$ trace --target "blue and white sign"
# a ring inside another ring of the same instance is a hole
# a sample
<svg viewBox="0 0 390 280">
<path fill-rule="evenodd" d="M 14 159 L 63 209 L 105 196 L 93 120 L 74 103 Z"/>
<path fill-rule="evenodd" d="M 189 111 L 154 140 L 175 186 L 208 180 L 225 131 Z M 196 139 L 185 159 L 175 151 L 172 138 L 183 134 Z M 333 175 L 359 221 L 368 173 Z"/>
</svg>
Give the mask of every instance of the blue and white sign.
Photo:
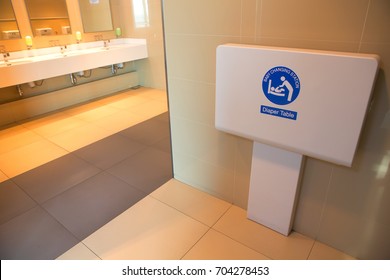
<svg viewBox="0 0 390 280">
<path fill-rule="evenodd" d="M 279 105 L 286 105 L 291 103 L 295 101 L 299 94 L 300 90 L 300 81 L 298 75 L 292 70 L 286 67 L 282 66 L 278 66 L 269 70 L 264 76 L 262 82 L 262 86 L 263 92 L 268 100 L 273 103 Z"/>
<path fill-rule="evenodd" d="M 297 112 L 283 109 L 267 106 L 262 105 L 260 108 L 260 112 L 264 114 L 266 114 L 279 117 L 288 119 L 295 120 L 297 119 Z"/>
<path fill-rule="evenodd" d="M 219 130 L 292 152 L 350 167 L 356 151 L 359 138 L 371 97 L 380 63 L 379 57 L 371 54 L 331 52 L 324 51 L 271 47 L 255 45 L 226 44 L 217 47 L 216 82 L 216 104 L 215 125 Z M 282 76 L 290 84 L 284 83 Z"/>
</svg>

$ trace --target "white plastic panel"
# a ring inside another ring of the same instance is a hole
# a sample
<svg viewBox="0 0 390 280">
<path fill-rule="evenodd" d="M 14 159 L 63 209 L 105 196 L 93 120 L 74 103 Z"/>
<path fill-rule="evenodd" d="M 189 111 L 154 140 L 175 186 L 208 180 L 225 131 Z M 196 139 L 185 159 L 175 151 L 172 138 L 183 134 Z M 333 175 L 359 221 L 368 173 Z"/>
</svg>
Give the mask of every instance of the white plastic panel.
<svg viewBox="0 0 390 280">
<path fill-rule="evenodd" d="M 287 236 L 290 232 L 294 220 L 295 208 L 299 190 L 299 183 L 303 158 L 302 155 L 280 149 L 259 143 L 254 142 L 252 158 L 252 168 L 249 193 L 247 214 L 248 218 L 264 225 Z"/>
<path fill-rule="evenodd" d="M 216 125 L 217 129 L 297 153 L 347 166 L 351 166 L 369 102 L 380 59 L 375 55 L 356 54 L 266 47 L 259 46 L 227 44 L 217 47 L 216 100 Z"/>
</svg>

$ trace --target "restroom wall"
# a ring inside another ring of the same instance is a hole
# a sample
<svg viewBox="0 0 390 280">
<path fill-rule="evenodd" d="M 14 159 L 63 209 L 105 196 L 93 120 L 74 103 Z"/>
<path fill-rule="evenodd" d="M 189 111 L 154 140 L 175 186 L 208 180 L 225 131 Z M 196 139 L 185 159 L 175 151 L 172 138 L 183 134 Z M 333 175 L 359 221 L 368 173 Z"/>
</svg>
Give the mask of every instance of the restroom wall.
<svg viewBox="0 0 390 280">
<path fill-rule="evenodd" d="M 246 209 L 249 185 L 252 147 L 251 141 L 217 131 L 214 126 L 215 86 L 215 64 L 216 46 L 225 43 L 239 43 L 378 54 L 381 58 L 380 70 L 373 95 L 373 101 L 370 108 L 352 168 L 339 166 L 307 157 L 304 171 L 298 207 L 293 229 L 299 232 L 361 259 L 390 259 L 390 166 L 390 32 L 390 1 L 386 0 L 194 0 L 163 0 L 168 86 L 172 135 L 174 175 L 177 179 Z"/>
</svg>

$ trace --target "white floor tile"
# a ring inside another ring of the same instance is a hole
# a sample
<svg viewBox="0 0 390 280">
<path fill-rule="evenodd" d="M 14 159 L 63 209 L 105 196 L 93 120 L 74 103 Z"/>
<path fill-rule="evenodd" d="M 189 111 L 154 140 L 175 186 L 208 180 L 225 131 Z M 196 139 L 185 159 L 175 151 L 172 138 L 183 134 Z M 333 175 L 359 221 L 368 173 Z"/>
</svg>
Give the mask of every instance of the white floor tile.
<svg viewBox="0 0 390 280">
<path fill-rule="evenodd" d="M 49 140 L 68 151 L 71 152 L 102 139 L 111 135 L 112 135 L 112 131 L 107 130 L 97 126 L 93 124 L 88 124 L 81 126 L 56 135 L 48 138 Z"/>
<path fill-rule="evenodd" d="M 164 113 L 168 111 L 167 102 L 156 99 L 155 99 L 145 103 L 141 104 L 132 108 L 132 112 L 141 116 L 148 117 L 146 118 L 151 118 L 157 115 Z"/>
<path fill-rule="evenodd" d="M 106 105 L 109 106 L 119 109 L 124 110 L 130 109 L 137 106 L 150 102 L 151 100 L 148 96 L 144 96 L 139 94 L 129 94 L 128 96 L 119 100 L 117 100 Z"/>
<path fill-rule="evenodd" d="M 356 259 L 344 253 L 326 245 L 320 242 L 316 241 L 309 256 L 310 261 L 311 260 L 353 260 Z"/>
<path fill-rule="evenodd" d="M 128 128 L 144 121 L 148 119 L 135 114 L 134 113 L 123 110 L 120 111 L 107 117 L 94 122 L 96 126 L 103 128 L 112 132 L 112 133 L 116 133 L 120 131 Z"/>
<path fill-rule="evenodd" d="M 81 126 L 87 124 L 86 122 L 76 118 L 77 117 L 72 117 L 63 113 L 58 113 L 54 115 L 43 119 L 36 120 L 28 123 L 23 124 L 23 126 L 46 138 L 62 133 Z"/>
<path fill-rule="evenodd" d="M 0 154 L 12 151 L 12 150 L 17 149 L 26 145 L 42 140 L 43 138 L 35 133 L 19 125 L 20 126 L 11 127 L 0 131 Z"/>
<path fill-rule="evenodd" d="M 85 103 L 76 105 L 71 107 L 64 110 L 62 112 L 70 116 L 76 116 L 80 114 L 86 113 L 92 110 L 97 109 L 101 107 L 103 103 L 102 104 L 101 100 L 96 100 Z"/>
<path fill-rule="evenodd" d="M 28 129 L 32 130 L 51 123 L 69 117 L 69 116 L 59 111 L 57 112 L 50 113 L 43 115 L 37 116 L 32 118 L 20 121 L 20 126 Z"/>
<path fill-rule="evenodd" d="M 119 110 L 110 106 L 106 105 L 102 105 L 104 106 L 97 107 L 87 111 L 76 114 L 73 116 L 84 121 L 91 122 L 96 121 L 109 116 L 113 114 L 118 112 Z"/>
<path fill-rule="evenodd" d="M 0 183 L 5 181 L 9 179 L 8 176 L 6 176 L 0 169 Z"/>
<path fill-rule="evenodd" d="M 314 241 L 300 234 L 293 232 L 287 237 L 280 234 L 272 230 L 254 222 L 246 218 L 246 211 L 233 205 L 226 213 L 213 227 L 216 230 L 247 246 L 272 259 L 284 260 L 297 259 L 307 259 L 310 251 L 313 245 Z"/>
<path fill-rule="evenodd" d="M 180 259 L 205 233 L 208 229 L 208 227 L 153 198 L 148 196 L 94 233 L 82 242 L 102 259 Z"/>
<path fill-rule="evenodd" d="M 79 243 L 69 250 L 57 258 L 57 260 L 100 260 L 100 258 L 98 257 L 89 249 L 82 243 Z"/>
<path fill-rule="evenodd" d="M 128 92 L 133 92 L 133 90 L 124 90 L 118 93 L 112 94 L 113 95 L 103 97 L 95 101 L 98 103 L 102 105 L 108 105 L 112 103 L 123 99 L 128 97 Z"/>
<path fill-rule="evenodd" d="M 150 100 L 153 99 L 160 98 L 163 96 L 167 97 L 166 92 L 166 91 L 158 89 L 142 87 L 141 87 L 137 89 L 132 91 L 132 90 L 127 91 L 126 94 L 128 94 L 130 96 L 141 96 Z"/>
<path fill-rule="evenodd" d="M 267 257 L 246 246 L 212 229 L 211 228 L 194 247 L 185 255 L 183 259 L 188 260 L 267 260 Z"/>
<path fill-rule="evenodd" d="M 147 94 L 148 97 L 154 99 L 158 99 L 164 101 L 168 100 L 167 99 L 166 91 L 157 89 L 149 88 L 150 89 L 143 88 L 145 89 L 141 89 L 141 94 Z"/>
<path fill-rule="evenodd" d="M 211 227 L 227 210 L 231 205 L 231 204 L 196 189 L 174 179 L 172 179 L 161 187 L 151 194 L 151 196 L 171 206 L 189 216 Z"/>
<path fill-rule="evenodd" d="M 68 152 L 60 147 L 46 140 L 41 140 L 31 144 L 23 146 L 17 149 L 11 150 L 10 152 L 4 153 L 0 155 L 0 170 L 6 175 L 10 178 L 37 167 L 67 154 Z"/>
</svg>

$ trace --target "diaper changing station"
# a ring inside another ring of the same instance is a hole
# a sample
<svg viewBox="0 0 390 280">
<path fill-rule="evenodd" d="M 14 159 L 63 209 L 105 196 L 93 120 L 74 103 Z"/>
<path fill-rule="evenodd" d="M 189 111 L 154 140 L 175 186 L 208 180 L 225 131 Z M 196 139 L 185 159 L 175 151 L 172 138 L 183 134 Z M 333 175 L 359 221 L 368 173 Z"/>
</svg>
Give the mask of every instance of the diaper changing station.
<svg viewBox="0 0 390 280">
<path fill-rule="evenodd" d="M 294 214 L 298 196 L 304 156 L 308 156 L 341 165 L 351 167 L 369 103 L 379 65 L 379 57 L 375 55 L 267 47 L 254 45 L 225 44 L 217 47 L 216 76 L 216 109 L 215 124 L 217 129 L 246 138 L 254 140 L 248 207 L 248 218 L 286 235 L 290 233 L 294 219 Z"/>
</svg>

